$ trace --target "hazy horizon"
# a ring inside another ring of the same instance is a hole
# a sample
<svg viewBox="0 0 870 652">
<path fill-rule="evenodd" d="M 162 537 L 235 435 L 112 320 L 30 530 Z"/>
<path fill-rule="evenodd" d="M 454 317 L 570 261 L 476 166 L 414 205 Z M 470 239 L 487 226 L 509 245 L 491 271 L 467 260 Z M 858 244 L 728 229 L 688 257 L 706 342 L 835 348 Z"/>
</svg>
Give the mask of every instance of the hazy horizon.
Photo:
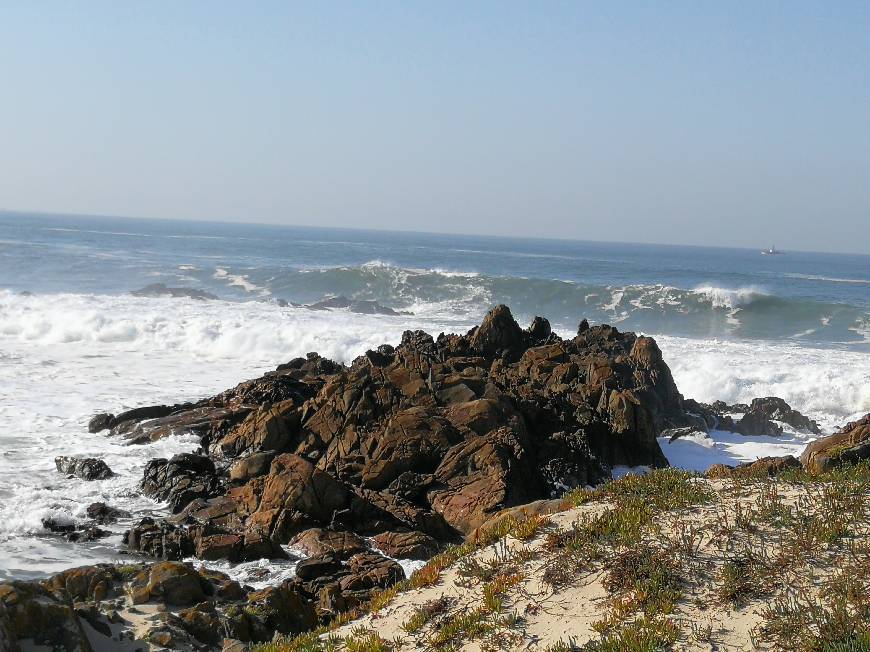
<svg viewBox="0 0 870 652">
<path fill-rule="evenodd" d="M 0 104 L 0 209 L 46 213 L 252 223 L 636 243 L 733 247 L 870 254 L 865 234 L 870 216 L 870 6 L 862 3 L 781 2 L 759 6 L 619 3 L 606 5 L 495 3 L 412 6 L 379 2 L 346 6 L 209 3 L 128 6 L 94 0 L 85 4 L 7 2 L 0 9 L 0 67 L 10 99 Z"/>
</svg>

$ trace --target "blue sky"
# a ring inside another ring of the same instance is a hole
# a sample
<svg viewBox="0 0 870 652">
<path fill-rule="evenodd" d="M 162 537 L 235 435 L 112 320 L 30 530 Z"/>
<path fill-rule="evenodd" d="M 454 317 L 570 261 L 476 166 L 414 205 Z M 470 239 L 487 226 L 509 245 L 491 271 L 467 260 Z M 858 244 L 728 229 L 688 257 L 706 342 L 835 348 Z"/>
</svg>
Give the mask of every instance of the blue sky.
<svg viewBox="0 0 870 652">
<path fill-rule="evenodd" d="M 793 248 L 870 253 L 870 2 L 565 2 L 417 3 L 31 2 L 4 1 L 0 9 L 0 208 L 100 214 L 285 223 L 608 240 Z"/>
</svg>

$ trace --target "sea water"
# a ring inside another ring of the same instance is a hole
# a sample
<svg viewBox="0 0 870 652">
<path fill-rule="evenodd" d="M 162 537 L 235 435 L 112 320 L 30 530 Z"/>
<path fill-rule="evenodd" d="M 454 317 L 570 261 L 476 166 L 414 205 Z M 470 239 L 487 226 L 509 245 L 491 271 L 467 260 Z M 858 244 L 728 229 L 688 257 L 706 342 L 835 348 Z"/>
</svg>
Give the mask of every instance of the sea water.
<svg viewBox="0 0 870 652">
<path fill-rule="evenodd" d="M 75 564 L 120 559 L 120 535 L 133 519 L 166 512 L 163 505 L 141 496 L 136 488 L 147 460 L 197 448 L 196 438 L 182 435 L 141 446 L 128 446 L 101 433 L 89 435 L 86 424 L 93 413 L 207 397 L 312 350 L 344 363 L 384 342 L 396 344 L 404 330 L 421 328 L 432 333 L 467 331 L 493 304 L 507 303 L 522 326 L 542 314 L 562 336 L 571 336 L 582 318 L 656 336 L 683 396 L 705 401 L 746 402 L 757 396 L 777 395 L 818 421 L 826 432 L 870 410 L 870 257 L 799 252 L 764 257 L 758 250 L 540 240 L 154 220 L 140 220 L 0 213 L 0 577 L 41 576 Z M 789 431 L 779 438 L 749 437 L 722 433 L 661 444 L 672 464 L 700 470 L 716 462 L 736 463 L 771 454 L 799 453 L 811 437 Z M 112 527 L 113 536 L 91 543 L 69 543 L 46 531 L 42 521 L 84 522 L 86 505 L 100 500 L 134 515 Z M 112 479 L 90 482 L 67 478 L 55 470 L 56 455 L 101 456 L 117 474 Z M 340 309 L 317 311 L 299 305 L 336 295 L 373 301 L 406 315 L 357 314 Z M 216 300 L 137 296 L 130 292 L 154 283 L 209 292 Z"/>
</svg>

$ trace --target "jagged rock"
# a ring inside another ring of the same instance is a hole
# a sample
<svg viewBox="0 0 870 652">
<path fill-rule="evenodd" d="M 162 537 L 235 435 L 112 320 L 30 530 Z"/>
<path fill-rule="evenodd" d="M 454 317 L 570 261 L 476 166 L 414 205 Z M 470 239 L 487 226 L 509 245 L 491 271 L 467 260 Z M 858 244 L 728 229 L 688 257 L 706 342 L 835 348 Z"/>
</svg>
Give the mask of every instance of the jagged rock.
<svg viewBox="0 0 870 652">
<path fill-rule="evenodd" d="M 59 472 L 75 476 L 88 481 L 107 479 L 115 475 L 104 461 L 96 458 L 78 458 L 70 456 L 59 456 L 55 458 L 55 466 Z"/>
<path fill-rule="evenodd" d="M 168 502 L 174 513 L 179 512 L 193 500 L 199 498 L 207 498 L 218 494 L 221 484 L 213 462 L 207 457 L 190 453 L 182 453 L 174 456 L 170 459 L 160 458 L 152 460 L 146 465 L 141 486 L 143 493 L 158 500 Z"/>
<path fill-rule="evenodd" d="M 250 410 L 243 408 L 232 410 L 221 407 L 186 407 L 176 411 L 177 406 L 172 406 L 172 414 L 154 418 L 131 418 L 120 422 L 111 428 L 110 435 L 121 437 L 127 444 L 134 445 L 147 444 L 177 433 L 184 432 L 198 435 L 204 439 L 218 437 L 245 417 Z"/>
<path fill-rule="evenodd" d="M 796 410 L 792 409 L 783 399 L 776 397 L 755 398 L 750 404 L 747 414 L 753 414 L 771 420 L 780 421 L 800 431 L 815 434 L 821 434 L 818 424 Z"/>
<path fill-rule="evenodd" d="M 870 412 L 864 417 L 841 428 L 838 432 L 810 443 L 803 452 L 800 459 L 805 469 L 811 473 L 821 473 L 844 464 L 854 464 L 864 460 L 870 459 Z"/>
<path fill-rule="evenodd" d="M 503 304 L 492 309 L 486 316 L 480 326 L 473 330 L 470 339 L 471 346 L 488 356 L 501 351 L 514 349 L 520 347 L 523 342 L 523 332 L 514 320 L 509 308 Z"/>
<path fill-rule="evenodd" d="M 187 407 L 171 406 L 147 413 L 144 422 L 128 418 L 112 430 L 146 438 L 167 428 L 190 428 L 201 435 L 203 450 L 222 468 L 229 465 L 230 482 L 223 484 L 212 467 L 181 473 L 163 459 L 148 467 L 148 492 L 171 501 L 174 479 L 182 489 L 172 519 L 144 519 L 127 533 L 128 549 L 173 560 L 190 555 L 235 561 L 283 554 L 280 547 L 310 529 L 386 538 L 415 531 L 419 550 L 435 549 L 426 535 L 441 544 L 473 531 L 498 511 L 608 479 L 612 465 L 667 465 L 656 438 L 666 429 L 705 424 L 704 417 L 688 412 L 655 341 L 607 326 L 583 327 L 573 339 L 562 340 L 541 317 L 523 331 L 505 306 L 497 306 L 468 334 L 431 336 L 421 331 L 405 331 L 399 346 L 381 346 L 344 367 L 313 354 L 280 365 L 277 370 Z M 339 587 L 337 578 L 323 599 L 331 605 L 359 600 L 362 594 Z M 304 589 L 316 600 L 326 583 Z M 309 535 L 309 543 L 316 547 L 317 537 Z"/>
<path fill-rule="evenodd" d="M 225 457 L 237 457 L 247 453 L 266 451 L 284 452 L 290 450 L 293 443 L 293 438 L 298 432 L 301 419 L 301 412 L 296 401 L 290 399 L 273 405 L 269 404 L 251 412 L 244 420 L 217 443 L 217 450 Z"/>
<path fill-rule="evenodd" d="M 374 489 L 383 489 L 405 472 L 432 473 L 452 444 L 459 440 L 460 436 L 447 420 L 433 416 L 423 407 L 415 407 L 397 413 L 388 422 L 384 430 L 377 438 L 374 448 L 363 464 L 361 479 L 362 486 Z"/>
</svg>

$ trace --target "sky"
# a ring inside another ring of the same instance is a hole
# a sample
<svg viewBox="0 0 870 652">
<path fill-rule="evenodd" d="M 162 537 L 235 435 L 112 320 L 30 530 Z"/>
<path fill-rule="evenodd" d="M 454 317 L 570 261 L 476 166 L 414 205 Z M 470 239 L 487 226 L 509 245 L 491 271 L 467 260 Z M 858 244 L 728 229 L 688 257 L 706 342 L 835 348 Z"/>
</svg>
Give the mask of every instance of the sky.
<svg viewBox="0 0 870 652">
<path fill-rule="evenodd" d="M 67 2 L 3 0 L 0 11 L 0 209 L 643 242 L 870 252 L 870 2 L 836 2 L 419 2 Z"/>
</svg>

